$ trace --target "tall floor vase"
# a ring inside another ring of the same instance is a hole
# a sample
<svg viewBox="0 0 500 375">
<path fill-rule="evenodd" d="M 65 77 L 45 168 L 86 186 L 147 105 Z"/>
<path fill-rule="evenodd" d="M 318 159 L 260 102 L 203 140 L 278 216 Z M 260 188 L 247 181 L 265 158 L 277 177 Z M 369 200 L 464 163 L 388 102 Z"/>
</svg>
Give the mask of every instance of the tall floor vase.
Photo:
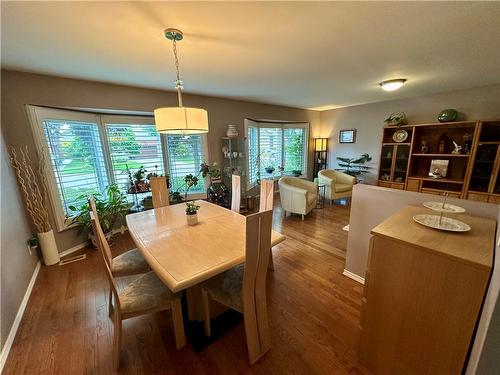
<svg viewBox="0 0 500 375">
<path fill-rule="evenodd" d="M 59 253 L 57 247 L 55 240 L 54 234 L 52 229 L 49 231 L 37 234 L 43 257 L 44 263 L 48 266 L 56 264 L 60 261 Z"/>
</svg>

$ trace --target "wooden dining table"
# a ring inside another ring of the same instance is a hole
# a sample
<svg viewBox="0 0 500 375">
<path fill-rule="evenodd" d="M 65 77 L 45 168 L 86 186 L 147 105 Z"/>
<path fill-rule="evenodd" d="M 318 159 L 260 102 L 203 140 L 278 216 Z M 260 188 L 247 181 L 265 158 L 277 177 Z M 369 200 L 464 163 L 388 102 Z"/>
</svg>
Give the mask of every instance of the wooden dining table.
<svg viewBox="0 0 500 375">
<path fill-rule="evenodd" d="M 178 292 L 196 285 L 245 261 L 245 216 L 214 204 L 202 200 L 194 202 L 201 207 L 198 212 L 198 224 L 191 226 L 187 224 L 185 210 L 187 205 L 183 204 L 172 205 L 127 215 L 126 219 L 129 232 L 139 250 L 158 277 L 174 292 Z M 278 232 L 272 231 L 272 246 L 281 242 L 286 238 Z"/>
</svg>

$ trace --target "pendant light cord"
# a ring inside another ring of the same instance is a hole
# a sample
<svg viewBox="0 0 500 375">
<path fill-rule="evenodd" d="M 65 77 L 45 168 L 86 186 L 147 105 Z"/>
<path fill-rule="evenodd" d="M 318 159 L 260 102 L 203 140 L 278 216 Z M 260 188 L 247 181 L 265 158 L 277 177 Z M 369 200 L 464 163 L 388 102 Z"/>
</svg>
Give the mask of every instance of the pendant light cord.
<svg viewBox="0 0 500 375">
<path fill-rule="evenodd" d="M 176 38 L 176 34 L 174 34 L 173 37 L 173 50 L 175 62 L 176 74 L 175 88 L 176 88 L 178 95 L 178 102 L 180 107 L 184 106 L 183 105 L 182 94 L 181 90 L 183 89 L 183 83 L 181 79 L 180 80 L 179 65 Z"/>
</svg>

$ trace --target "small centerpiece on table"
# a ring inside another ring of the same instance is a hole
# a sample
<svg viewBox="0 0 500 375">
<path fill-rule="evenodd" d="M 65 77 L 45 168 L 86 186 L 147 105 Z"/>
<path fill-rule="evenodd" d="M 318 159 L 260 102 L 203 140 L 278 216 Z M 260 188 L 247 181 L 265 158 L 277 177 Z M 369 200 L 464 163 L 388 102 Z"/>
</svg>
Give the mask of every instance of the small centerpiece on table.
<svg viewBox="0 0 500 375">
<path fill-rule="evenodd" d="M 198 222 L 198 217 L 197 213 L 200 207 L 194 202 L 186 202 L 186 212 L 187 224 L 190 225 L 196 225 Z"/>
</svg>

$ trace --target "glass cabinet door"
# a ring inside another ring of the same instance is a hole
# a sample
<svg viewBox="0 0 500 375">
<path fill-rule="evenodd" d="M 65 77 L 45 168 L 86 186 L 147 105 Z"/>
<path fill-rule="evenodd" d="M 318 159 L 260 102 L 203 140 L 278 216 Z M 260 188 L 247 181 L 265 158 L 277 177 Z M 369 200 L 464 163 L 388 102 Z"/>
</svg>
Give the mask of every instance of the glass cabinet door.
<svg viewBox="0 0 500 375">
<path fill-rule="evenodd" d="M 409 145 L 396 145 L 396 158 L 394 167 L 393 180 L 395 182 L 405 182 L 406 178 L 408 164 L 409 156 L 409 152 L 410 148 Z"/>
<path fill-rule="evenodd" d="M 495 161 L 497 154 L 498 144 L 478 144 L 476 157 L 472 171 L 469 190 L 483 192 L 487 192 L 490 184 L 490 179 L 494 171 Z"/>
<path fill-rule="evenodd" d="M 382 148 L 380 165 L 379 176 L 379 180 L 387 181 L 391 181 L 391 170 L 393 162 L 394 152 L 394 145 L 383 145 Z"/>
</svg>

